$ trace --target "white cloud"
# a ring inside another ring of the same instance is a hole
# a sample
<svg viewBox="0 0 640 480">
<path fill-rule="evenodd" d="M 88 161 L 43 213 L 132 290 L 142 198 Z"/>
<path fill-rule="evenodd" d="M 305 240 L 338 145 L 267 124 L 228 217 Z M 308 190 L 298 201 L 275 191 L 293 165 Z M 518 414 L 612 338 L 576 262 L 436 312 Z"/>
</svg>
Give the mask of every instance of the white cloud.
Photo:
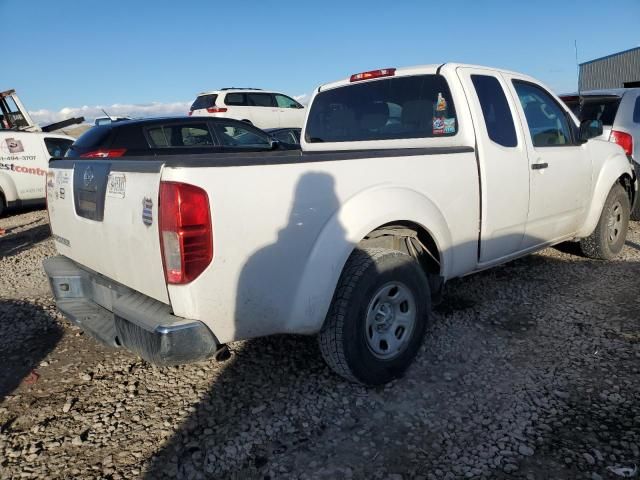
<svg viewBox="0 0 640 480">
<path fill-rule="evenodd" d="M 302 104 L 306 106 L 309 102 L 311 98 L 311 94 L 310 94 L 304 93 L 306 94 L 297 95 L 293 97 L 296 100 Z"/>
<path fill-rule="evenodd" d="M 136 118 L 145 117 L 149 117 L 181 115 L 187 115 L 192 102 L 176 102 L 166 103 L 154 102 L 150 104 L 121 104 L 74 107 L 65 107 L 58 111 L 53 111 L 44 109 L 29 111 L 33 121 L 41 125 L 45 125 L 67 119 L 67 118 L 84 116 L 86 122 L 93 123 L 96 117 L 100 117 L 105 115 L 102 109 L 112 116 L 127 116 Z"/>
<path fill-rule="evenodd" d="M 96 117 L 100 117 L 105 116 L 103 110 L 112 116 L 126 116 L 136 118 L 182 115 L 187 115 L 190 108 L 191 102 L 172 102 L 168 103 L 154 102 L 149 104 L 120 104 L 72 107 L 65 107 L 58 111 L 44 109 L 29 111 L 33 121 L 40 125 L 45 125 L 64 120 L 73 117 L 85 116 L 85 121 L 89 123 L 93 123 Z M 311 98 L 311 94 L 304 93 L 293 97 L 303 105 L 307 105 Z"/>
</svg>

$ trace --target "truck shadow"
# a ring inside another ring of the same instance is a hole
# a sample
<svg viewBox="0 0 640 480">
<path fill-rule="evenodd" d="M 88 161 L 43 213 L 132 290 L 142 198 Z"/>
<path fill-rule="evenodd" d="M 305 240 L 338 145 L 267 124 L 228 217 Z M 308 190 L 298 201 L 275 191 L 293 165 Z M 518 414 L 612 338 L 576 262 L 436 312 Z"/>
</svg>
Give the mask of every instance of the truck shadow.
<svg viewBox="0 0 640 480">
<path fill-rule="evenodd" d="M 25 300 L 16 300 L 0 299 L 0 403 L 24 381 L 36 383 L 39 375 L 35 371 L 40 363 L 55 347 L 63 336 L 63 330 L 46 309 L 41 306 Z"/>
<path fill-rule="evenodd" d="M 309 257 L 309 237 L 316 238 L 327 219 L 338 210 L 339 203 L 336 195 L 333 176 L 313 171 L 304 175 L 298 180 L 286 226 L 279 230 L 276 241 L 253 254 L 243 267 L 237 286 L 236 319 L 236 334 L 241 338 L 256 337 L 233 348 L 233 356 L 210 391 L 198 406 L 196 411 L 183 426 L 154 457 L 146 478 L 153 479 L 174 475 L 187 478 L 192 474 L 194 457 L 203 460 L 197 474 L 216 477 L 228 475 L 216 459 L 229 454 L 243 458 L 243 469 L 260 469 L 274 456 L 282 455 L 289 449 L 309 441 L 311 433 L 309 425 L 289 409 L 304 392 L 312 392 L 319 384 L 328 385 L 331 390 L 339 390 L 345 382 L 325 367 L 314 337 L 283 335 L 260 338 L 261 312 L 268 319 L 285 317 L 289 313 L 279 307 L 288 305 L 276 297 L 295 292 L 303 272 L 295 269 L 305 263 L 287 260 Z M 255 431 L 263 428 L 286 432 L 287 442 L 268 443 L 253 435 Z M 249 330 L 243 330 L 246 318 L 254 318 Z M 267 289 L 264 283 L 263 272 L 271 272 Z M 317 435 L 324 425 L 315 425 L 312 429 Z M 263 313 L 256 306 L 271 306 Z M 344 239 L 345 231 L 340 227 L 339 235 Z M 240 437 L 247 440 L 239 443 Z M 208 443 L 214 438 L 214 445 Z"/>
</svg>

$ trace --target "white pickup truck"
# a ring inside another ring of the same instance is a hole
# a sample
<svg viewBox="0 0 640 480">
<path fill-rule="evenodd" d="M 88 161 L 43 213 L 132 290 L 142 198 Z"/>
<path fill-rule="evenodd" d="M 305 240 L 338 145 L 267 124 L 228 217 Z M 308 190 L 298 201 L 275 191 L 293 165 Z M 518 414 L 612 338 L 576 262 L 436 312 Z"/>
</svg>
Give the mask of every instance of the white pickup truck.
<svg viewBox="0 0 640 480">
<path fill-rule="evenodd" d="M 216 355 L 227 342 L 280 333 L 318 335 L 321 353 L 336 372 L 350 380 L 377 385 L 402 375 L 421 345 L 431 306 L 447 280 L 476 272 L 564 241 L 579 241 L 586 256 L 611 260 L 623 247 L 637 184 L 632 167 L 619 145 L 588 138 L 600 134 L 601 123 L 580 124 L 566 106 L 543 85 L 525 75 L 477 66 L 446 64 L 364 72 L 315 90 L 302 133 L 301 151 L 100 159 L 64 159 L 52 161 L 46 188 L 51 225 L 59 255 L 43 263 L 61 312 L 106 344 L 125 347 L 151 362 L 163 365 L 199 360 Z"/>
</svg>

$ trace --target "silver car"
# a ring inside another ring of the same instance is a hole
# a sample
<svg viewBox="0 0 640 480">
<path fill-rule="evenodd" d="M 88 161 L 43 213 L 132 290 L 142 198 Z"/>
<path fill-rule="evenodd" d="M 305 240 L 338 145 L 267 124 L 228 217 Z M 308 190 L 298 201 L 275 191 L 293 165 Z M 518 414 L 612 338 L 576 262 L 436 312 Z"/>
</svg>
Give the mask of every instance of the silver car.
<svg viewBox="0 0 640 480">
<path fill-rule="evenodd" d="M 567 95 L 561 95 L 562 99 L 576 115 L 581 120 L 601 120 L 603 124 L 603 134 L 600 138 L 614 142 L 619 144 L 633 161 L 637 177 L 640 172 L 640 88 L 622 88 L 618 89 L 597 90 L 581 92 L 579 96 L 575 94 Z M 635 220 L 640 220 L 640 201 L 637 201 L 631 217 Z"/>
</svg>

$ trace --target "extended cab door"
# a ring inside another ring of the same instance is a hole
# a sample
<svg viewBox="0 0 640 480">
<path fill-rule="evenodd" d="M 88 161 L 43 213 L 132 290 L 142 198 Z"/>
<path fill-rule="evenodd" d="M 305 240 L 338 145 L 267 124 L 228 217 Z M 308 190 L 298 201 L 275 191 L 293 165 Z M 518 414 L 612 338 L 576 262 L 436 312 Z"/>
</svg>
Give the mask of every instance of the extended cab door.
<svg viewBox="0 0 640 480">
<path fill-rule="evenodd" d="M 468 98 L 475 131 L 481 189 L 481 208 L 479 264 L 491 262 L 518 252 L 521 248 L 527 220 L 529 201 L 529 168 L 523 130 L 517 119 L 517 105 L 512 96 L 507 93 L 506 81 L 495 71 L 476 68 L 460 67 L 458 74 L 468 93 Z"/>
<path fill-rule="evenodd" d="M 525 249 L 571 236 L 581 226 L 587 206 L 591 184 L 592 161 L 584 146 L 577 141 L 576 127 L 567 110 L 556 98 L 540 85 L 504 73 L 513 98 L 517 100 L 519 115 L 526 132 L 526 142 L 530 172 L 530 191 L 529 212 L 523 245 Z"/>
</svg>

